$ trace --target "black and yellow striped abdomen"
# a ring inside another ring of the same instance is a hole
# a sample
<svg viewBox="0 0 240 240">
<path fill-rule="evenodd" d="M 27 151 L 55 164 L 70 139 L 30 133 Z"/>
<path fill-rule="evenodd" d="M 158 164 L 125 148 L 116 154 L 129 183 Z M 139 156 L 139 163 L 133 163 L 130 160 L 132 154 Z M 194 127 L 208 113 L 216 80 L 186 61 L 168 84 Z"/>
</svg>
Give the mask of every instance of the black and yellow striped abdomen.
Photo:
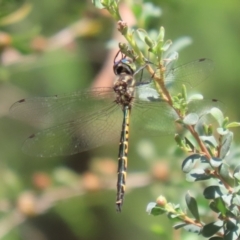
<svg viewBox="0 0 240 240">
<path fill-rule="evenodd" d="M 123 109 L 123 116 L 124 114 L 122 128 L 119 146 L 118 165 L 118 171 L 117 190 L 116 207 L 119 212 L 121 211 L 121 207 L 123 203 L 124 194 L 125 192 L 126 180 L 126 176 L 128 157 L 128 149 L 129 133 L 130 113 L 130 106 L 125 106 Z"/>
</svg>

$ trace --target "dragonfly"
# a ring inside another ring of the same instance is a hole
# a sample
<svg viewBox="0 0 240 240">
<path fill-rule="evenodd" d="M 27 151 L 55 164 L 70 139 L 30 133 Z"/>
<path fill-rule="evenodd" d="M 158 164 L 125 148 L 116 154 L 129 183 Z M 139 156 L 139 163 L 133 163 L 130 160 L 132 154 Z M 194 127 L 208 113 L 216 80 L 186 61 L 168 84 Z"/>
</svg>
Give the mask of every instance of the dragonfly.
<svg viewBox="0 0 240 240">
<path fill-rule="evenodd" d="M 136 80 L 136 74 L 143 70 L 143 68 L 136 70 L 133 59 L 123 56 L 118 61 L 115 56 L 113 67 L 116 78 L 112 87 L 100 88 L 47 97 L 36 97 L 20 100 L 12 105 L 10 109 L 10 114 L 14 117 L 44 129 L 29 136 L 25 141 L 23 145 L 23 151 L 28 154 L 33 156 L 44 157 L 65 156 L 74 154 L 92 149 L 113 141 L 119 138 L 119 132 L 121 128 L 118 158 L 118 168 L 116 206 L 117 211 L 121 213 L 125 191 L 129 144 L 130 118 L 132 127 L 138 129 L 138 132 L 155 135 L 159 133 L 175 133 L 175 122 L 179 117 L 175 110 L 163 99 L 153 86 L 152 81 L 145 82 Z M 213 69 L 211 60 L 204 58 L 180 66 L 175 68 L 166 69 L 166 84 L 173 85 L 187 84 L 192 87 L 202 82 L 209 74 Z M 196 104 L 193 103 L 193 109 L 197 109 Z"/>
</svg>

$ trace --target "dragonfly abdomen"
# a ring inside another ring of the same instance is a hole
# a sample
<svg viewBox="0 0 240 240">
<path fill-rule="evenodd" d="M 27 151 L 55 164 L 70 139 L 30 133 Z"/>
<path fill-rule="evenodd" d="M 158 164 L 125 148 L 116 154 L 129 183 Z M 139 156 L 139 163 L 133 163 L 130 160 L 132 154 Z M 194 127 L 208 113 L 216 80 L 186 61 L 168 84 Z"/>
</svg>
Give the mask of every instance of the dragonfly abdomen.
<svg viewBox="0 0 240 240">
<path fill-rule="evenodd" d="M 119 146 L 118 165 L 118 173 L 117 190 L 117 194 L 116 205 L 117 211 L 121 212 L 121 207 L 122 207 L 125 190 L 126 180 L 126 176 L 128 156 L 128 151 L 129 133 L 130 113 L 130 108 L 129 106 L 125 106 L 123 110 L 123 116 L 124 114 L 122 128 Z"/>
</svg>

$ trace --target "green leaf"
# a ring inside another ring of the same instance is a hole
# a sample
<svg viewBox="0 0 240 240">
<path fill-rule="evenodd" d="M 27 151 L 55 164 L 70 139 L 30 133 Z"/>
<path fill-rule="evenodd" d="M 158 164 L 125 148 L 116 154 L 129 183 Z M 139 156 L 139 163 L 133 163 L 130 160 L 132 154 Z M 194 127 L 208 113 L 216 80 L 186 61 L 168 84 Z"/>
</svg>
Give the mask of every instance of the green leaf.
<svg viewBox="0 0 240 240">
<path fill-rule="evenodd" d="M 172 64 L 175 60 L 177 60 L 179 55 L 178 52 L 169 52 L 171 53 L 167 52 L 166 55 L 166 59 L 169 59 L 169 62 L 166 63 L 166 66 L 168 66 L 168 64 Z"/>
<path fill-rule="evenodd" d="M 181 94 L 184 101 L 187 101 L 187 89 L 185 84 L 182 84 Z"/>
<path fill-rule="evenodd" d="M 212 236 L 220 230 L 223 226 L 223 222 L 220 220 L 218 220 L 218 221 L 207 224 L 203 227 L 201 234 L 205 237 L 210 237 Z"/>
<path fill-rule="evenodd" d="M 135 32 L 139 38 L 142 42 L 145 42 L 145 39 L 146 37 L 150 39 L 147 32 L 143 29 L 140 28 L 135 31 Z"/>
<path fill-rule="evenodd" d="M 223 136 L 221 149 L 220 152 L 220 158 L 224 159 L 227 154 L 228 153 L 231 146 L 231 145 L 233 138 L 233 133 L 229 131 L 227 135 Z"/>
<path fill-rule="evenodd" d="M 224 240 L 238 240 L 239 239 L 239 235 L 238 231 L 233 231 L 225 230 L 224 233 Z"/>
<path fill-rule="evenodd" d="M 147 205 L 146 212 L 149 214 L 151 214 L 152 209 L 155 207 L 156 207 L 156 203 L 155 202 L 151 202 Z"/>
<path fill-rule="evenodd" d="M 202 228 L 198 226 L 191 224 L 189 224 L 183 227 L 186 231 L 199 234 L 201 232 Z"/>
<path fill-rule="evenodd" d="M 239 165 L 235 167 L 233 174 L 234 178 L 236 178 L 239 182 L 240 180 L 240 165 Z"/>
<path fill-rule="evenodd" d="M 182 170 L 185 174 L 186 173 L 190 172 L 199 161 L 201 158 L 202 157 L 198 154 L 193 154 L 189 156 L 183 161 L 182 166 Z"/>
<path fill-rule="evenodd" d="M 223 216 L 226 216 L 227 209 L 225 203 L 221 197 L 214 199 L 215 205 L 216 207 Z"/>
<path fill-rule="evenodd" d="M 210 111 L 210 113 L 217 121 L 220 127 L 221 125 L 222 127 L 222 124 L 224 120 L 224 116 L 221 110 L 215 107 L 213 107 Z"/>
<path fill-rule="evenodd" d="M 217 202 L 214 201 L 210 202 L 209 206 L 211 210 L 217 213 L 219 213 L 219 211 L 216 205 L 216 203 Z"/>
<path fill-rule="evenodd" d="M 171 203 L 172 206 L 177 213 L 182 214 L 184 213 L 180 207 L 180 205 L 178 204 L 175 205 Z"/>
<path fill-rule="evenodd" d="M 209 166 L 209 161 L 205 156 L 201 156 L 201 163 L 205 165 L 205 166 Z"/>
<path fill-rule="evenodd" d="M 214 168 L 218 168 L 222 163 L 222 159 L 218 158 L 211 158 L 210 161 L 211 166 Z"/>
<path fill-rule="evenodd" d="M 189 102 L 193 100 L 203 100 L 203 95 L 199 94 L 194 94 L 190 96 L 189 95 L 188 102 Z"/>
<path fill-rule="evenodd" d="M 147 35 L 144 40 L 144 42 L 148 45 L 152 52 L 152 48 L 153 48 L 155 44 Z"/>
<path fill-rule="evenodd" d="M 200 139 L 209 145 L 213 147 L 217 147 L 218 144 L 215 138 L 216 137 L 210 136 L 200 136 Z"/>
<path fill-rule="evenodd" d="M 217 131 L 219 135 L 225 135 L 229 133 L 229 130 L 221 127 L 219 127 L 218 129 L 217 127 Z"/>
<path fill-rule="evenodd" d="M 210 240 L 223 240 L 223 238 L 215 236 L 209 239 Z"/>
<path fill-rule="evenodd" d="M 216 185 L 217 186 L 212 185 L 214 186 L 210 186 L 206 188 L 205 187 L 203 194 L 206 199 L 214 199 L 219 197 L 223 195 L 223 194 L 220 189 L 220 187 Z"/>
<path fill-rule="evenodd" d="M 199 181 L 206 180 L 211 178 L 211 175 L 206 174 L 204 170 L 202 169 L 194 169 L 192 170 L 188 173 L 186 175 L 186 180 L 189 182 Z"/>
<path fill-rule="evenodd" d="M 193 197 L 188 193 L 185 196 L 185 200 L 188 208 L 191 213 L 195 218 L 198 221 L 200 221 L 200 217 L 199 215 L 197 203 L 195 198 Z"/>
<path fill-rule="evenodd" d="M 167 213 L 168 218 L 172 219 L 177 218 L 182 214 L 179 214 L 170 212 Z"/>
<path fill-rule="evenodd" d="M 234 179 L 231 175 L 231 173 L 230 175 L 231 171 L 229 167 L 226 163 L 223 163 L 219 168 L 219 173 L 226 183 L 227 182 L 230 186 L 234 186 Z"/>
<path fill-rule="evenodd" d="M 232 202 L 233 196 L 232 194 L 225 194 L 221 196 L 223 201 L 225 202 L 227 206 L 230 206 Z"/>
<path fill-rule="evenodd" d="M 192 44 L 193 41 L 191 40 L 193 39 L 187 36 L 183 36 L 185 37 L 181 37 L 177 39 L 175 39 L 171 47 L 171 51 L 166 54 L 171 54 L 175 52 L 173 51 L 178 51 L 182 50 Z M 169 56 L 166 56 L 167 59 L 169 59 Z M 173 58 L 176 59 L 178 58 Z M 164 57 L 165 59 L 165 56 Z"/>
<path fill-rule="evenodd" d="M 239 194 L 240 192 L 240 185 L 236 185 L 234 188 L 234 193 L 235 193 Z"/>
<path fill-rule="evenodd" d="M 172 41 L 171 40 L 167 40 L 163 45 L 162 47 L 162 51 L 167 51 L 170 47 L 172 45 Z"/>
<path fill-rule="evenodd" d="M 151 214 L 154 216 L 156 216 L 164 214 L 166 211 L 163 209 L 159 207 L 156 207 L 152 209 Z"/>
<path fill-rule="evenodd" d="M 239 127 L 240 126 L 240 122 L 232 122 L 228 124 L 227 123 L 226 128 L 230 128 Z"/>
<path fill-rule="evenodd" d="M 198 122 L 199 118 L 198 114 L 194 113 L 190 113 L 184 117 L 183 122 L 184 124 L 189 125 L 194 125 Z"/>
<path fill-rule="evenodd" d="M 97 8 L 102 9 L 105 7 L 101 4 L 101 0 L 92 0 L 93 5 Z"/>
<path fill-rule="evenodd" d="M 235 231 L 237 228 L 237 220 L 233 218 L 228 218 L 226 225 L 226 228 L 230 231 Z"/>
<path fill-rule="evenodd" d="M 229 122 L 229 118 L 227 117 L 225 117 L 223 121 L 221 126 L 225 129 Z"/>
<path fill-rule="evenodd" d="M 180 222 L 182 223 L 178 223 L 172 226 L 174 227 L 172 228 L 176 229 L 176 230 L 181 228 L 189 224 L 185 223 L 186 222 Z"/>
<path fill-rule="evenodd" d="M 165 35 L 165 31 L 164 27 L 160 27 L 159 34 L 157 38 L 157 43 L 165 41 L 164 40 Z"/>
<path fill-rule="evenodd" d="M 147 16 L 156 17 L 160 17 L 162 13 L 161 9 L 155 5 L 151 4 L 153 3 L 147 2 L 143 4 L 143 10 L 144 18 L 149 17 Z"/>
<path fill-rule="evenodd" d="M 157 204 L 152 202 L 148 204 L 146 210 L 148 213 L 153 215 L 156 216 L 160 215 L 166 212 L 166 210 L 158 206 L 155 205 Z"/>
<path fill-rule="evenodd" d="M 157 56 L 158 59 L 161 59 L 162 53 L 162 44 L 164 44 L 160 41 L 158 41 L 154 47 L 153 49 L 153 53 Z"/>
<path fill-rule="evenodd" d="M 240 196 L 238 195 L 234 195 L 236 196 L 233 196 L 232 202 L 234 206 L 232 207 L 231 205 L 231 213 L 235 216 L 239 216 L 239 211 L 240 211 L 238 207 L 240 204 Z"/>
</svg>

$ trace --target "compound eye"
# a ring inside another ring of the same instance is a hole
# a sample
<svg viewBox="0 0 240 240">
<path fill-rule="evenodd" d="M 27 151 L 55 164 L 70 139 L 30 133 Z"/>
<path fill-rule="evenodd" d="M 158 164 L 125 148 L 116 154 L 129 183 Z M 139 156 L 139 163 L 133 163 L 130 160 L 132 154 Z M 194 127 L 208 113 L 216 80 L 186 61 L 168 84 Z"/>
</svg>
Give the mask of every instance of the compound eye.
<svg viewBox="0 0 240 240">
<path fill-rule="evenodd" d="M 118 75 L 122 73 L 123 71 L 124 73 L 124 70 L 123 66 L 119 66 L 115 68 L 115 73 Z"/>
</svg>

